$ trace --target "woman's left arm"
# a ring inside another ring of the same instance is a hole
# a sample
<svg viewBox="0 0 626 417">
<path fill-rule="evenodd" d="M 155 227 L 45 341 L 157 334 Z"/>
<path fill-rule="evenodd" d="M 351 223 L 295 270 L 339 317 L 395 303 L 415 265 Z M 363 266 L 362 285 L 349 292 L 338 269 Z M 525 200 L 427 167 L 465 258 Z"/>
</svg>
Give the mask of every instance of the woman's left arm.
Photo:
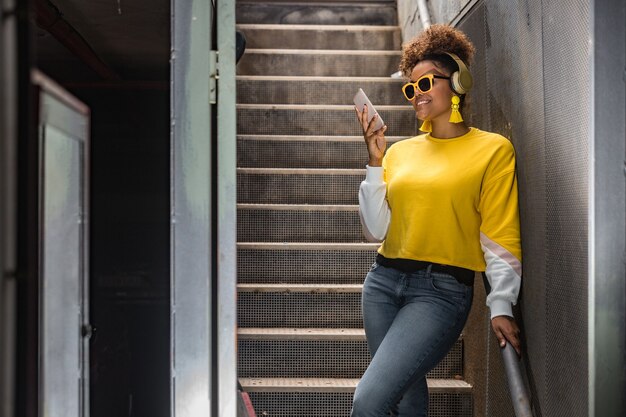
<svg viewBox="0 0 626 417">
<path fill-rule="evenodd" d="M 509 341 L 520 354 L 519 329 L 513 318 L 512 308 L 517 302 L 521 284 L 522 269 L 517 179 L 515 171 L 515 157 L 513 147 L 510 145 L 503 147 L 486 178 L 481 191 L 479 209 L 481 214 L 480 241 L 486 264 L 486 274 L 491 290 L 487 297 L 487 303 L 491 311 L 492 327 L 502 347 Z"/>
</svg>

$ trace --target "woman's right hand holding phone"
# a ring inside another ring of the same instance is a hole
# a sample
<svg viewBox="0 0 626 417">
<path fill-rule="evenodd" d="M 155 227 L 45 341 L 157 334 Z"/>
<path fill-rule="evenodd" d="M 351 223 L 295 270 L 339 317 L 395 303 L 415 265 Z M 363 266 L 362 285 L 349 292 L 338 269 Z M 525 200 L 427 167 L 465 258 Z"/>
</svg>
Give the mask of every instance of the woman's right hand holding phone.
<svg viewBox="0 0 626 417">
<path fill-rule="evenodd" d="M 375 123 L 378 115 L 375 115 L 369 123 L 367 122 L 368 118 L 368 110 L 367 105 L 364 105 L 362 113 L 355 107 L 358 119 L 363 129 L 363 133 L 369 155 L 369 161 L 368 165 L 374 167 L 381 166 L 386 146 L 386 142 L 384 134 L 387 129 L 386 125 L 377 130 L 374 130 Z"/>
</svg>

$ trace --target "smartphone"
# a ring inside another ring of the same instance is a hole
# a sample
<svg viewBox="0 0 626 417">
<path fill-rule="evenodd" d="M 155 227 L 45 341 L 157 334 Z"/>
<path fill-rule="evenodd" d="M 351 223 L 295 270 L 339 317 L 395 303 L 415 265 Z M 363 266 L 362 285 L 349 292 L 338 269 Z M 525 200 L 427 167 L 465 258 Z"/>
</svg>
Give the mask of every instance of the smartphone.
<svg viewBox="0 0 626 417">
<path fill-rule="evenodd" d="M 354 97 L 354 103 L 357 109 L 362 113 L 364 109 L 364 105 L 367 105 L 368 111 L 368 124 L 376 114 L 378 114 L 374 107 L 364 92 L 360 87 L 359 89 Z M 379 114 L 375 123 L 374 130 L 379 130 L 384 126 L 384 122 Z"/>
</svg>

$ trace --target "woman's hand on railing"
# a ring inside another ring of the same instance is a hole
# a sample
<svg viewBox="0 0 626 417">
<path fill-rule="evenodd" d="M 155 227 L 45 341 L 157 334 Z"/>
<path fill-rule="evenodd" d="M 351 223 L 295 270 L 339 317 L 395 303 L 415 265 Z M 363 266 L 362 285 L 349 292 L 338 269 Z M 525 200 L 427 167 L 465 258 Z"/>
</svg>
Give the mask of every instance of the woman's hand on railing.
<svg viewBox="0 0 626 417">
<path fill-rule="evenodd" d="M 521 357 L 521 352 L 520 331 L 514 318 L 507 316 L 498 316 L 491 319 L 492 328 L 497 338 L 501 348 L 505 347 L 507 342 L 509 342 L 515 350 Z"/>
</svg>

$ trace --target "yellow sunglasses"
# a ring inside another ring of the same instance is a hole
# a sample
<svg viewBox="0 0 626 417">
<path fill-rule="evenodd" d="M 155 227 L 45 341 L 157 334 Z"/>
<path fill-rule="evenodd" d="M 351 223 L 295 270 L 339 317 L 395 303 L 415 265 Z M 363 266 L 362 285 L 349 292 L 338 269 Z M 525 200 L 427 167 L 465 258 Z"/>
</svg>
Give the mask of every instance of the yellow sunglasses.
<svg viewBox="0 0 626 417">
<path fill-rule="evenodd" d="M 433 74 L 426 74 L 418 79 L 416 82 L 409 82 L 402 87 L 402 90 L 407 100 L 412 100 L 416 95 L 416 91 L 419 91 L 421 93 L 427 93 L 433 88 L 434 78 L 445 79 L 450 79 L 450 77 L 441 76 Z"/>
</svg>

